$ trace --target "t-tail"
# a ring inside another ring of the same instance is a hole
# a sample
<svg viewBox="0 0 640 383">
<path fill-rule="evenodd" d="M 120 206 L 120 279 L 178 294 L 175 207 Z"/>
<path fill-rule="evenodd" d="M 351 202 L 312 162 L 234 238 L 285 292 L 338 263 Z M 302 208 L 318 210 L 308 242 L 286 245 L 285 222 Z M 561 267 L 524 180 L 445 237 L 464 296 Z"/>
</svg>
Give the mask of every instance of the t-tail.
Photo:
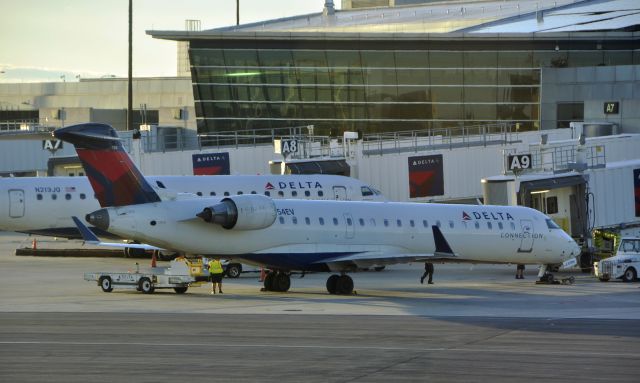
<svg viewBox="0 0 640 383">
<path fill-rule="evenodd" d="M 107 124 L 95 123 L 84 123 L 55 130 L 53 134 L 56 138 L 73 144 L 80 159 L 101 207 L 121 206 L 161 201 L 159 196 L 147 182 L 124 149 L 122 143 L 115 130 Z"/>
</svg>

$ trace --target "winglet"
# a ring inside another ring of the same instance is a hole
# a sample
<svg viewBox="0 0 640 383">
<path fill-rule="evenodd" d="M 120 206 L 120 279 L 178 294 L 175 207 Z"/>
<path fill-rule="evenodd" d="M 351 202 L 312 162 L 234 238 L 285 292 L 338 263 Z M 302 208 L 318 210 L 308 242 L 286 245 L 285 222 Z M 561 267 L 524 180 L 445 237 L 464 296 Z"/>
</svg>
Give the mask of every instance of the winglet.
<svg viewBox="0 0 640 383">
<path fill-rule="evenodd" d="M 98 237 L 85 225 L 75 216 L 71 216 L 72 219 L 76 225 L 81 234 L 83 239 L 86 243 L 95 244 L 99 243 L 100 241 Z"/>
<path fill-rule="evenodd" d="M 432 229 L 434 238 L 435 246 L 435 257 L 454 257 L 456 256 L 441 231 L 439 227 L 433 224 Z"/>
</svg>

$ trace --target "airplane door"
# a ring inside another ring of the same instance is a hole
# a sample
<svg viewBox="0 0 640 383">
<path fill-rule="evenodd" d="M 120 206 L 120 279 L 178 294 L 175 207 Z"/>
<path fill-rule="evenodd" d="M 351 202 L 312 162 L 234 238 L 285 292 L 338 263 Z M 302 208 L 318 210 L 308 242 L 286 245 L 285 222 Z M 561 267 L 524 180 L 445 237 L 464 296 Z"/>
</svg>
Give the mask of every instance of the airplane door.
<svg viewBox="0 0 640 383">
<path fill-rule="evenodd" d="M 18 218 L 24 216 L 25 207 L 24 192 L 23 190 L 16 189 L 8 190 L 9 194 L 9 216 L 13 218 Z"/>
<path fill-rule="evenodd" d="M 533 248 L 533 235 L 534 233 L 533 224 L 531 220 L 524 219 L 520 221 L 521 228 L 523 235 L 521 242 L 519 247 L 518 252 L 532 252 Z"/>
<path fill-rule="evenodd" d="M 346 228 L 345 237 L 348 239 L 353 238 L 355 233 L 355 228 L 354 230 L 355 224 L 351 214 L 349 213 L 344 213 L 343 215 L 345 222 Z"/>
<path fill-rule="evenodd" d="M 347 200 L 347 194 L 346 187 L 342 186 L 333 186 L 334 199 L 337 200 Z"/>
</svg>

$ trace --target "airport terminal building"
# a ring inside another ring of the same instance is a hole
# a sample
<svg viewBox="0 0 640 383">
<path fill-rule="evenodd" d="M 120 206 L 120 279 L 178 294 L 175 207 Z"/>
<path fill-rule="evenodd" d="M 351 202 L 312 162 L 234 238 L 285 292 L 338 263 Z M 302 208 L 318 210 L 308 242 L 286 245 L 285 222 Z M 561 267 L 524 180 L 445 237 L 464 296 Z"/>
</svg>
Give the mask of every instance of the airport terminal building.
<svg viewBox="0 0 640 383">
<path fill-rule="evenodd" d="M 443 2 L 399 6 L 334 10 L 332 1 L 327 1 L 323 12 L 238 26 L 200 31 L 149 31 L 153 37 L 188 42 L 198 133 L 204 133 L 313 125 L 316 133 L 338 135 L 345 131 L 366 133 L 464 127 L 508 123 L 523 131 L 567 127 L 570 121 L 607 121 L 617 124 L 621 132 L 640 132 L 640 67 L 639 32 L 640 18 L 635 1 L 520 0 Z"/>
</svg>

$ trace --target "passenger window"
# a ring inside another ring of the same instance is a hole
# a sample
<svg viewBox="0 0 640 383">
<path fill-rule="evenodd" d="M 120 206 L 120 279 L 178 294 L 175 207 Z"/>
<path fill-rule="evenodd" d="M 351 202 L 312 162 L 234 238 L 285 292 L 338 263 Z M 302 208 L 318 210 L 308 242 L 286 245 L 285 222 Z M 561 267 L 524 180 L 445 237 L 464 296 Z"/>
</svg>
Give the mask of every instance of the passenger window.
<svg viewBox="0 0 640 383">
<path fill-rule="evenodd" d="M 297 195 L 297 191 L 292 191 L 291 193 L 292 197 L 296 197 Z"/>
<path fill-rule="evenodd" d="M 83 200 L 86 198 L 86 195 L 83 193 L 80 194 L 80 199 Z"/>
<path fill-rule="evenodd" d="M 202 196 L 203 195 L 202 192 L 198 191 L 196 194 L 199 196 Z"/>
<path fill-rule="evenodd" d="M 384 219 L 384 226 L 387 227 L 389 226 L 389 222 L 388 219 Z"/>
<path fill-rule="evenodd" d="M 208 194 L 211 196 L 216 196 L 216 192 L 214 191 L 212 191 Z"/>
<path fill-rule="evenodd" d="M 333 219 L 333 223 L 334 225 L 338 225 L 338 219 L 334 217 Z"/>
<path fill-rule="evenodd" d="M 414 220 L 410 220 L 409 223 L 410 223 L 410 227 L 415 227 L 415 225 Z"/>
<path fill-rule="evenodd" d="M 251 194 L 257 194 L 257 192 L 255 191 L 251 191 Z"/>
<path fill-rule="evenodd" d="M 295 217 L 292 217 L 292 220 L 293 224 L 297 225 L 297 217 L 293 216 Z"/>
<path fill-rule="evenodd" d="M 43 198 L 42 194 L 37 194 L 37 200 L 42 200 Z"/>
<path fill-rule="evenodd" d="M 224 194 L 224 196 L 228 196 L 231 194 L 227 191 L 225 191 Z"/>
<path fill-rule="evenodd" d="M 502 222 L 498 222 L 498 226 L 500 230 L 503 230 L 503 224 Z"/>
<path fill-rule="evenodd" d="M 347 218 L 347 224 L 348 226 L 352 226 L 352 220 L 351 218 Z"/>
<path fill-rule="evenodd" d="M 52 200 L 56 200 L 57 199 L 57 195 L 56 194 L 52 194 L 51 196 Z"/>
<path fill-rule="evenodd" d="M 475 221 L 474 225 L 476 229 L 479 229 L 480 227 L 480 225 L 478 221 Z"/>
<path fill-rule="evenodd" d="M 399 219 L 397 219 L 397 227 L 402 227 L 402 221 Z"/>
<path fill-rule="evenodd" d="M 319 217 L 319 223 L 320 225 L 324 225 L 324 219 L 321 217 Z"/>
<path fill-rule="evenodd" d="M 319 190 L 317 194 L 318 194 L 319 197 L 322 197 L 324 194 L 322 190 Z"/>
<path fill-rule="evenodd" d="M 516 225 L 512 222 L 510 222 L 511 229 L 514 230 L 516 229 L 515 226 Z"/>
<path fill-rule="evenodd" d="M 454 222 L 453 221 L 449 221 L 449 226 L 450 228 L 454 228 Z"/>
<path fill-rule="evenodd" d="M 65 198 L 66 200 L 70 200 L 71 198 L 71 194 L 67 193 L 66 195 L 65 193 Z"/>
<path fill-rule="evenodd" d="M 487 225 L 488 229 L 492 229 L 492 223 L 491 222 L 487 222 Z"/>
<path fill-rule="evenodd" d="M 284 197 L 284 192 L 282 191 L 278 191 L 278 196 L 283 197 Z"/>
<path fill-rule="evenodd" d="M 359 221 L 360 226 L 364 226 L 365 224 L 364 219 L 360 218 Z"/>
<path fill-rule="evenodd" d="M 428 226 L 428 221 L 426 220 L 421 221 L 423 222 L 423 227 L 427 228 Z"/>
<path fill-rule="evenodd" d="M 265 191 L 264 194 L 266 196 L 270 196 L 270 191 Z"/>
<path fill-rule="evenodd" d="M 310 225 L 311 223 L 310 219 L 309 217 L 305 217 L 305 221 L 306 225 Z"/>
<path fill-rule="evenodd" d="M 285 221 L 283 216 L 280 216 L 279 219 L 280 224 L 284 224 Z"/>
<path fill-rule="evenodd" d="M 306 197 L 309 197 L 311 193 L 309 193 L 311 192 L 307 190 L 304 192 Z"/>
<path fill-rule="evenodd" d="M 238 190 L 237 195 L 242 195 L 243 193 L 243 191 L 239 191 Z"/>
</svg>

